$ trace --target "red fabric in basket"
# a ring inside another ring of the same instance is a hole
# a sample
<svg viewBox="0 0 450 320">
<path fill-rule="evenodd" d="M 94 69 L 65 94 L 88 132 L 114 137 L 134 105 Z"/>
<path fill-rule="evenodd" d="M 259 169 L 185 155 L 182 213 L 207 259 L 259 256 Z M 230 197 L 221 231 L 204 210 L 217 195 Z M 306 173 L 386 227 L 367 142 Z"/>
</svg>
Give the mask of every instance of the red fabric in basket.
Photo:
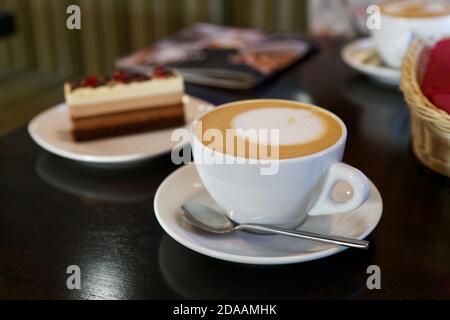
<svg viewBox="0 0 450 320">
<path fill-rule="evenodd" d="M 430 54 L 429 64 L 424 76 L 422 83 L 422 90 L 424 94 L 434 105 L 450 114 L 450 39 L 446 39 L 438 42 L 431 51 Z"/>
</svg>

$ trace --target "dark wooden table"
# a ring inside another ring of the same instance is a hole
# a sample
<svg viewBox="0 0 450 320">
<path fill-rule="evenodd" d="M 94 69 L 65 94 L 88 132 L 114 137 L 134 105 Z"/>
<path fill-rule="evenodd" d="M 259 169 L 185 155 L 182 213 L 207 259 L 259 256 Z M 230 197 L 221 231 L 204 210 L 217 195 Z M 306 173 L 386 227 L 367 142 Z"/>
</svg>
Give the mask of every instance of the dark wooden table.
<svg viewBox="0 0 450 320">
<path fill-rule="evenodd" d="M 135 168 L 117 170 L 94 169 L 51 155 L 34 144 L 24 127 L 0 139 L 0 298 L 6 298 L 133 299 L 150 298 L 232 298 L 357 299 L 450 298 L 450 180 L 428 170 L 417 161 L 411 150 L 408 111 L 399 91 L 376 85 L 346 67 L 339 57 L 339 46 L 328 43 L 320 54 L 286 72 L 254 91 L 234 92 L 188 85 L 188 92 L 217 104 L 247 98 L 281 98 L 311 101 L 336 113 L 348 126 L 349 136 L 344 161 L 361 169 L 378 186 L 383 198 L 384 210 L 381 222 L 370 237 L 374 245 L 369 251 L 349 250 L 325 259 L 290 266 L 264 267 L 233 264 L 212 259 L 186 249 L 170 238 L 159 226 L 153 213 L 153 200 L 156 189 L 166 176 L 176 169 L 166 154 Z M 66 286 L 66 267 L 77 264 L 81 269 L 82 290 L 68 290 Z M 381 268 L 381 290 L 368 290 L 366 286 L 366 268 L 374 263 Z"/>
</svg>

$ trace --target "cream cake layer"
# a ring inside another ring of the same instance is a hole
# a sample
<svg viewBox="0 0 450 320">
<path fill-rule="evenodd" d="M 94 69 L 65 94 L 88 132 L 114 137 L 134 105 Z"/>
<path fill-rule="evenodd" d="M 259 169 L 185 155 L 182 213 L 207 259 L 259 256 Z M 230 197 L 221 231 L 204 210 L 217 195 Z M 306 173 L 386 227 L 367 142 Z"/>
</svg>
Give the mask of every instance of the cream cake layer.
<svg viewBox="0 0 450 320">
<path fill-rule="evenodd" d="M 69 107 L 70 116 L 73 118 L 77 118 L 92 117 L 114 113 L 137 110 L 145 108 L 158 108 L 163 106 L 181 104 L 183 96 L 183 92 L 173 92 L 175 93 L 165 94 L 154 96 L 148 96 L 132 98 L 121 100 L 99 102 L 92 104 L 85 104 L 74 107 Z"/>
<path fill-rule="evenodd" d="M 66 102 L 72 109 L 84 105 L 91 105 L 101 103 L 107 103 L 119 100 L 125 100 L 137 98 L 152 97 L 152 96 L 178 94 L 184 92 L 184 83 L 182 78 L 179 74 L 175 74 L 168 77 L 151 79 L 144 81 L 136 81 L 128 83 L 118 83 L 112 86 L 105 85 L 97 87 L 83 87 L 72 90 L 70 84 L 66 82 L 64 90 Z"/>
</svg>

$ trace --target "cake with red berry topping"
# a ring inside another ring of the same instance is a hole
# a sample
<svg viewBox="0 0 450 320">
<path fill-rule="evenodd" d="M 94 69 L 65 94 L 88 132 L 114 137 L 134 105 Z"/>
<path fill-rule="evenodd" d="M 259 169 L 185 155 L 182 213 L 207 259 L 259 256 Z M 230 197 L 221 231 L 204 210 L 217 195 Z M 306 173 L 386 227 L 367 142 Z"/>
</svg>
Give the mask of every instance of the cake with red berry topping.
<svg viewBox="0 0 450 320">
<path fill-rule="evenodd" d="M 180 74 L 164 68 L 156 68 L 150 75 L 135 74 L 117 70 L 112 77 L 101 77 L 91 76 L 66 83 L 64 87 L 65 97 L 72 123 L 72 133 L 75 140 L 80 141 L 147 131 L 161 129 L 183 125 L 185 121 L 183 107 L 184 83 Z"/>
</svg>

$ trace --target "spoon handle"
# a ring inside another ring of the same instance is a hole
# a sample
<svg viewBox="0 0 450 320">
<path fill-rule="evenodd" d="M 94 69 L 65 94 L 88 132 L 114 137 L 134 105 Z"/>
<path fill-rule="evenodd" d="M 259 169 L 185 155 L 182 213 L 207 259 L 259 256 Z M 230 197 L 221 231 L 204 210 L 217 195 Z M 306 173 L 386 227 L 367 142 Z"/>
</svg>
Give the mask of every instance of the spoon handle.
<svg viewBox="0 0 450 320">
<path fill-rule="evenodd" d="M 271 227 L 267 226 L 252 224 L 241 224 L 236 226 L 236 229 L 251 231 L 259 231 L 288 236 L 294 237 L 326 243 L 341 245 L 349 247 L 357 248 L 362 249 L 368 249 L 369 245 L 369 241 L 348 238 L 344 237 L 328 235 L 323 235 L 305 231 L 284 229 L 284 228 Z"/>
</svg>

